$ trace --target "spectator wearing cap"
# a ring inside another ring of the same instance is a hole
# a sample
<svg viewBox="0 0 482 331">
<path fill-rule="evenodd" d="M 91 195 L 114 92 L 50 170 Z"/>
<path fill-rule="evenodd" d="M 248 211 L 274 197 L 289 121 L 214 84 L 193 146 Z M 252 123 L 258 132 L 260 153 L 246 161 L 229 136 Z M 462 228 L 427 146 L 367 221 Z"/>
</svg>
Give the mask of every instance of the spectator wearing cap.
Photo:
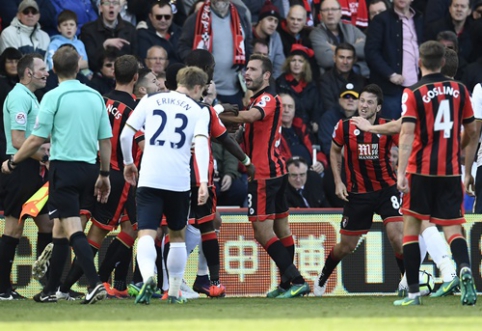
<svg viewBox="0 0 482 331">
<path fill-rule="evenodd" d="M 342 119 L 346 119 L 350 118 L 356 114 L 358 109 L 358 101 L 360 88 L 359 90 L 351 83 L 347 83 L 345 87 L 341 91 L 338 100 L 338 105 L 324 113 L 319 123 L 319 128 L 318 137 L 322 152 L 326 155 L 330 155 L 330 152 L 332 140 L 332 135 L 336 124 Z"/>
<path fill-rule="evenodd" d="M 161 46 L 167 53 L 167 57 L 170 63 L 179 62 L 177 54 L 177 44 L 181 34 L 181 28 L 173 22 L 173 14 L 171 6 L 168 0 L 161 0 L 153 3 L 148 16 L 147 24 L 147 28 L 140 28 L 137 30 L 138 48 L 138 55 L 142 58 L 146 58 L 148 50 L 153 46 Z"/>
<path fill-rule="evenodd" d="M 99 66 L 99 56 L 107 50 L 111 51 L 115 50 L 119 56 L 129 54 L 137 54 L 137 37 L 135 27 L 130 23 L 122 19 L 120 15 L 121 7 L 120 0 L 100 0 L 99 7 L 100 15 L 98 19 L 84 25 L 81 30 L 80 38 L 84 44 L 88 55 L 89 67 L 92 71 L 97 72 L 103 68 Z"/>
<path fill-rule="evenodd" d="M 425 33 L 425 40 L 436 40 L 439 32 L 446 31 L 453 31 L 457 36 L 459 47 L 458 53 L 460 57 L 469 63 L 473 61 L 472 54 L 472 49 L 473 47 L 471 37 L 471 31 L 473 23 L 471 16 L 471 9 L 470 0 L 452 0 L 452 1 L 449 7 L 449 15 L 443 18 L 433 22 L 426 26 Z"/>
<path fill-rule="evenodd" d="M 246 6 L 251 14 L 252 18 L 251 17 L 251 22 L 256 23 L 260 21 L 259 15 L 264 5 L 264 2 L 260 0 L 242 0 L 242 1 Z M 280 12 L 280 16 L 284 18 L 285 16 L 284 8 L 283 4 L 284 0 L 273 0 L 273 5 L 277 8 L 278 8 Z"/>
<path fill-rule="evenodd" d="M 355 64 L 355 71 L 366 77 L 369 77 L 370 71 L 365 61 L 365 51 L 364 51 L 366 36 L 360 29 L 350 24 L 344 23 L 340 20 L 342 16 L 340 3 L 336 0 L 326 0 L 321 3 L 321 10 L 322 23 L 310 33 L 310 39 L 315 53 L 315 57 L 320 70 L 321 75 L 334 66 L 334 53 L 337 45 L 343 42 L 350 43 L 356 48 L 357 60 Z"/>
<path fill-rule="evenodd" d="M 329 207 L 323 191 L 323 178 L 314 171 L 309 169 L 307 161 L 301 157 L 295 156 L 287 160 L 286 165 L 288 176 L 288 185 L 285 193 L 289 207 L 292 208 L 316 208 Z"/>
<path fill-rule="evenodd" d="M 8 27 L 3 31 L 0 38 L 0 53 L 2 53 L 6 48 L 11 47 L 18 49 L 22 54 L 37 53 L 45 56 L 50 40 L 48 34 L 41 30 L 38 22 L 40 18 L 39 6 L 35 0 L 24 0 L 19 4 L 17 15 L 12 21 L 9 27 Z"/>
<path fill-rule="evenodd" d="M 333 109 L 338 104 L 338 100 L 341 90 L 349 83 L 353 84 L 359 91 L 366 83 L 366 78 L 354 72 L 353 66 L 356 61 L 356 51 L 352 44 L 346 43 L 341 43 L 335 48 L 334 60 L 335 66 L 331 69 L 321 76 L 320 85 L 320 94 L 324 110 Z"/>
<path fill-rule="evenodd" d="M 317 87 L 315 83 L 312 79 L 312 74 L 309 60 L 313 55 L 313 50 L 298 44 L 294 44 L 290 53 L 283 65 L 283 72 L 281 76 L 276 79 L 276 90 L 278 94 L 283 93 L 289 94 L 294 98 L 296 106 L 296 116 L 301 118 L 306 125 L 307 123 L 310 132 L 316 133 L 318 129 L 318 122 L 323 112 L 323 109 L 321 104 Z"/>
<path fill-rule="evenodd" d="M 257 39 L 267 40 L 269 51 L 268 55 L 272 62 L 274 71 L 273 74 L 274 78 L 278 78 L 281 74 L 281 68 L 285 60 L 285 56 L 283 50 L 283 45 L 279 33 L 276 31 L 280 18 L 279 10 L 272 4 L 270 0 L 267 0 L 259 13 L 259 21 L 253 28 L 253 37 Z"/>
<path fill-rule="evenodd" d="M 280 35 L 283 45 L 283 49 L 285 56 L 290 55 L 292 44 L 300 44 L 308 48 L 312 48 L 311 42 L 309 38 L 309 35 L 312 29 L 306 25 L 307 16 L 307 12 L 303 5 L 295 4 L 290 7 L 287 15 L 285 20 L 282 20 L 278 27 L 278 31 Z"/>
</svg>

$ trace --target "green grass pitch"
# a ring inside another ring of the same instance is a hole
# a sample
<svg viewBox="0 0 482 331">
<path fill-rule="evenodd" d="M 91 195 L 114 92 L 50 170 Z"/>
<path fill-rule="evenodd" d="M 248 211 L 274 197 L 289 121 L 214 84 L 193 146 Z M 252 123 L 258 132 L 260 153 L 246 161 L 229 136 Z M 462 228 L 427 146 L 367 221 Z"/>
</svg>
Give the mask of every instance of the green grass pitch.
<svg viewBox="0 0 482 331">
<path fill-rule="evenodd" d="M 299 331 L 304 330 L 331 331 L 382 330 L 386 331 L 405 330 L 449 330 L 453 331 L 482 330 L 482 306 L 461 306 L 459 296 L 434 299 L 424 297 L 423 306 L 395 307 L 391 303 L 397 298 L 389 296 L 365 297 L 356 296 L 352 297 L 299 298 L 291 299 L 242 298 L 206 299 L 191 300 L 185 305 L 169 305 L 163 301 L 153 300 L 149 306 L 135 305 L 133 299 L 117 300 L 106 300 L 90 306 L 83 306 L 76 302 L 67 302 L 63 301 L 53 304 L 38 304 L 32 300 L 0 302 L 0 331 L 28 330 L 43 331 L 97 330 L 108 331 L 130 330 L 197 331 L 197 330 L 224 331 L 246 330 L 250 331 L 279 330 Z"/>
</svg>

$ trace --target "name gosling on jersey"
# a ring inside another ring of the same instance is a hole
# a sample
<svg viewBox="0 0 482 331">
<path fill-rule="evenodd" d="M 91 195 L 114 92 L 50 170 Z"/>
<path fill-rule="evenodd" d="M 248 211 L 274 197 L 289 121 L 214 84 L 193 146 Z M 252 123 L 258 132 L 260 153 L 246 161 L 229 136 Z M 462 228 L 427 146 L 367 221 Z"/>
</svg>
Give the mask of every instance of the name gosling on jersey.
<svg viewBox="0 0 482 331">
<path fill-rule="evenodd" d="M 440 95 L 449 95 L 454 97 L 458 99 L 460 92 L 459 90 L 453 90 L 455 89 L 451 86 L 437 86 L 439 87 L 435 87 L 432 89 L 427 91 L 427 93 L 422 96 L 423 101 L 424 103 L 428 103 L 434 98 Z"/>
</svg>

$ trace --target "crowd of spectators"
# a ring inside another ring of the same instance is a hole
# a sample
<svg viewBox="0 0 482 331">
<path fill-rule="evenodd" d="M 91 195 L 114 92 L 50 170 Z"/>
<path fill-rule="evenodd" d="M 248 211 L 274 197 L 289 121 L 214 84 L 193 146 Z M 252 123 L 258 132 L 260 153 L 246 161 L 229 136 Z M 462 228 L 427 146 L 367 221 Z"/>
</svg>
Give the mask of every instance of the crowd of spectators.
<svg viewBox="0 0 482 331">
<path fill-rule="evenodd" d="M 209 50 L 216 60 L 213 78 L 216 88 L 215 92 L 217 102 L 236 104 L 241 109 L 249 105 L 251 95 L 243 81 L 244 66 L 252 53 L 266 54 L 273 61 L 274 71 L 270 86 L 272 92 L 280 94 L 288 107 L 283 114 L 283 146 L 286 158 L 302 157 L 301 168 L 305 166 L 322 179 L 324 190 L 316 205 L 326 207 L 340 207 L 334 196 L 330 175 L 329 157 L 333 128 L 339 119 L 351 117 L 357 112 L 358 93 L 368 82 L 380 85 L 384 94 L 382 117 L 397 119 L 401 114 L 401 98 L 403 89 L 416 83 L 421 75 L 418 69 L 418 46 L 426 40 L 437 40 L 458 53 L 459 65 L 455 78 L 466 84 L 469 90 L 482 81 L 482 0 L 205 0 L 1 0 L 0 8 L 0 104 L 18 81 L 16 63 L 23 54 L 37 53 L 45 57 L 48 68 L 52 69 L 52 57 L 59 48 L 69 45 L 80 53 L 78 79 L 103 94 L 109 93 L 115 86 L 113 63 L 118 56 L 130 53 L 138 58 L 139 66 L 150 69 L 160 82 L 164 82 L 168 66 L 183 62 L 191 50 L 201 48 Z M 214 148 L 220 177 L 218 188 L 221 204 L 245 206 L 246 178 L 241 167 L 223 149 Z M 36 92 L 39 101 L 46 92 L 56 87 L 59 82 L 51 69 L 46 87 Z M 292 168 L 299 170 L 301 164 L 297 160 Z M 1 133 L 0 143 L 6 139 Z M 5 158 L 3 146 L 0 154 Z"/>
</svg>

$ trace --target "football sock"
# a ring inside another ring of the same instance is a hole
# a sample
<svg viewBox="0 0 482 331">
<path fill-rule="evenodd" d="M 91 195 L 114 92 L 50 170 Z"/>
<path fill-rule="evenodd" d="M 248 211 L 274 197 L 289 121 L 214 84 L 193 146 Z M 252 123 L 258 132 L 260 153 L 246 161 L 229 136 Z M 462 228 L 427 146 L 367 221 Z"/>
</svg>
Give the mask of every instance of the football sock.
<svg viewBox="0 0 482 331">
<path fill-rule="evenodd" d="M 93 259 L 93 254 L 86 236 L 85 236 L 84 232 L 79 231 L 75 233 L 70 236 L 70 244 L 72 247 L 76 256 L 77 260 L 83 271 L 89 283 L 91 289 L 95 288 L 100 281 L 99 277 L 96 270 Z"/>
<path fill-rule="evenodd" d="M 145 284 L 149 277 L 153 277 L 154 275 L 156 256 L 157 255 L 155 247 L 155 242 L 153 238 L 149 235 L 145 235 L 138 239 L 137 250 L 137 258 L 141 275 Z"/>
<path fill-rule="evenodd" d="M 164 264 L 166 267 L 167 265 L 167 258 L 169 253 L 170 245 L 169 239 L 169 235 L 166 235 L 164 238 L 163 256 Z"/>
<path fill-rule="evenodd" d="M 52 236 L 52 232 L 46 233 L 37 232 L 37 246 L 36 257 L 38 258 L 45 248 L 49 243 L 53 242 Z"/>
<path fill-rule="evenodd" d="M 201 234 L 200 230 L 191 225 L 186 226 L 185 237 L 185 241 L 188 257 L 196 247 L 201 241 Z"/>
<path fill-rule="evenodd" d="M 401 274 L 404 274 L 405 272 L 404 260 L 403 255 L 397 254 L 395 254 L 396 261 Z"/>
<path fill-rule="evenodd" d="M 11 288 L 10 280 L 10 276 L 12 268 L 15 255 L 16 249 L 19 243 L 19 239 L 10 236 L 2 235 L 0 242 L 0 293 L 6 293 L 7 289 Z"/>
<path fill-rule="evenodd" d="M 267 252 L 271 258 L 275 263 L 280 271 L 281 275 L 282 275 L 281 279 L 282 283 L 291 282 L 297 284 L 304 283 L 304 279 L 300 274 L 298 270 L 291 261 L 290 256 L 288 252 L 281 242 L 277 237 L 273 237 L 268 241 L 264 247 Z"/>
<path fill-rule="evenodd" d="M 184 242 L 172 242 L 167 260 L 166 266 L 169 271 L 169 290 L 168 295 L 171 296 L 178 297 L 182 280 L 183 279 L 187 258 L 186 246 Z"/>
<path fill-rule="evenodd" d="M 444 239 L 440 234 L 436 226 L 431 226 L 424 230 L 421 235 L 423 239 L 427 245 L 427 249 L 432 259 L 436 264 L 440 271 L 444 282 L 449 282 L 455 277 L 456 273 L 452 260 L 447 249 L 447 246 Z"/>
<path fill-rule="evenodd" d="M 419 245 L 420 251 L 421 262 L 422 264 L 425 259 L 427 254 L 427 243 L 423 236 L 421 235 L 419 235 Z"/>
<path fill-rule="evenodd" d="M 82 268 L 78 261 L 77 257 L 75 257 L 72 263 L 69 271 L 65 279 L 60 288 L 61 292 L 65 293 L 69 292 L 72 286 L 81 278 L 84 273 Z M 90 248 L 94 257 L 97 253 L 99 248 L 94 242 L 89 242 L 90 246 Z"/>
<path fill-rule="evenodd" d="M 53 241 L 54 246 L 52 252 L 50 260 L 50 273 L 47 284 L 44 289 L 43 288 L 44 293 L 55 293 L 59 287 L 63 270 L 68 258 L 69 252 L 69 243 L 68 239 L 64 238 L 53 238 L 52 243 Z"/>
<path fill-rule="evenodd" d="M 133 249 L 132 247 L 128 249 L 128 251 L 121 258 L 119 262 L 117 263 L 115 267 L 114 280 L 114 288 L 118 290 L 122 291 L 126 290 L 126 279 L 128 274 L 132 259 L 133 253 Z"/>
<path fill-rule="evenodd" d="M 219 244 L 216 233 L 215 234 L 214 229 L 212 232 L 202 233 L 202 249 L 205 255 L 207 262 L 211 281 L 214 282 L 219 281 L 220 260 L 219 255 Z"/>
<path fill-rule="evenodd" d="M 449 238 L 448 242 L 452 251 L 452 255 L 456 263 L 459 273 L 462 268 L 466 267 L 470 268 L 470 262 L 468 252 L 467 243 L 464 237 L 460 234 L 456 234 Z"/>
<path fill-rule="evenodd" d="M 162 240 L 157 239 L 155 240 L 156 256 L 156 261 L 155 263 L 157 271 L 157 286 L 160 290 L 162 288 L 163 280 L 163 263 L 162 244 Z"/>
<path fill-rule="evenodd" d="M 135 266 L 133 276 L 132 282 L 135 284 L 142 282 L 142 277 L 140 273 L 139 264 L 137 260 L 137 255 L 136 257 Z"/>
<path fill-rule="evenodd" d="M 333 248 L 332 249 L 329 254 L 325 261 L 325 264 L 322 270 L 319 280 L 319 286 L 324 286 L 327 281 L 340 261 L 340 260 L 334 257 Z"/>
<path fill-rule="evenodd" d="M 288 236 L 280 239 L 280 240 L 283 245 L 287 250 L 290 256 L 290 257 L 292 263 L 294 262 L 295 248 L 293 237 L 294 236 L 290 235 Z M 288 289 L 290 286 L 290 282 L 281 282 L 278 286 L 283 289 Z"/>
<path fill-rule="evenodd" d="M 126 257 L 129 257 L 129 252 L 133 245 L 134 245 L 135 239 L 125 232 L 120 232 L 116 237 L 110 244 L 108 248 L 104 259 L 99 269 L 99 276 L 102 282 L 108 282 L 109 279 L 112 272 L 116 266 L 121 260 L 125 261 Z"/>
<path fill-rule="evenodd" d="M 202 248 L 202 242 L 200 242 L 198 248 L 198 266 L 197 275 L 200 276 L 207 276 L 209 271 L 208 268 L 207 261 Z"/>
<path fill-rule="evenodd" d="M 406 274 L 409 292 L 411 293 L 415 293 L 419 292 L 419 279 L 420 257 L 420 250 L 418 242 L 418 236 L 403 236 L 403 243 L 404 261 L 406 269 Z"/>
</svg>

